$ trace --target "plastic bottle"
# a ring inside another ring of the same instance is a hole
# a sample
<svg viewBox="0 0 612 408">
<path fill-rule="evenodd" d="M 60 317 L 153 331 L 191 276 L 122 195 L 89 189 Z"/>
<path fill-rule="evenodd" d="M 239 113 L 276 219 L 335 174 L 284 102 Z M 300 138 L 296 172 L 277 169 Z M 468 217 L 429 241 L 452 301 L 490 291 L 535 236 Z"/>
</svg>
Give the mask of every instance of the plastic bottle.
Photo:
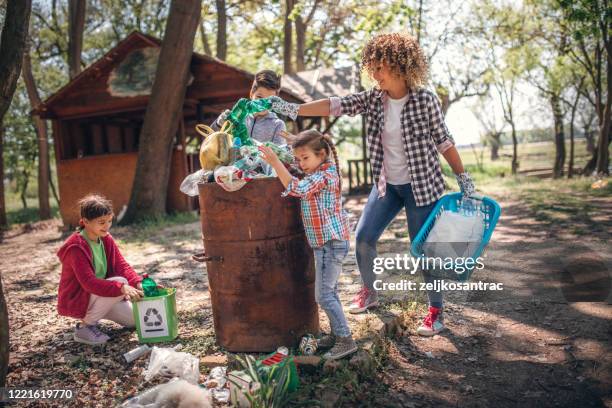
<svg viewBox="0 0 612 408">
<path fill-rule="evenodd" d="M 159 291 L 158 290 L 157 285 L 153 279 L 149 278 L 149 275 L 145 273 L 144 275 L 143 273 L 143 279 L 141 283 L 145 297 L 154 297 L 159 295 Z"/>
<path fill-rule="evenodd" d="M 235 137 L 233 141 L 233 145 L 230 151 L 230 164 L 232 164 L 241 159 L 240 149 L 242 145 L 242 140 L 236 137 Z"/>
<path fill-rule="evenodd" d="M 138 347 L 123 354 L 124 357 L 127 363 L 129 363 L 133 361 L 151 351 L 151 348 L 147 345 L 142 345 Z"/>
</svg>

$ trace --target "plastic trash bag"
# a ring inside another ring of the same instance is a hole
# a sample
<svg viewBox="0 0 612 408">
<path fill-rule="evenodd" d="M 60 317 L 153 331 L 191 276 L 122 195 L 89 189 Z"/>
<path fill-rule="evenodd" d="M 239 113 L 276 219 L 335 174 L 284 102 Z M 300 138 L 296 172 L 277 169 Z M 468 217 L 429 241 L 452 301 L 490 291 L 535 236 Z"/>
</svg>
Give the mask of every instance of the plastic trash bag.
<svg viewBox="0 0 612 408">
<path fill-rule="evenodd" d="M 151 388 L 134 397 L 130 398 L 120 405 L 120 408 L 203 408 L 212 407 L 212 400 L 210 391 L 177 378 L 168 382 Z"/>
<path fill-rule="evenodd" d="M 291 165 L 294 161 L 294 157 L 289 146 L 285 145 L 280 146 L 270 142 L 261 143 L 255 140 L 253 141 L 257 144 L 250 146 L 242 146 L 240 149 L 241 159 L 232 164 L 247 173 L 250 178 L 254 178 L 258 176 L 276 177 L 277 175 L 273 168 L 262 158 L 258 146 L 263 145 L 270 147 L 274 151 L 285 166 Z"/>
<path fill-rule="evenodd" d="M 294 160 L 294 156 L 292 151 L 290 147 L 286 144 L 282 145 L 277 145 L 271 142 L 264 142 L 264 145 L 270 147 L 284 164 L 291 164 Z"/>
<path fill-rule="evenodd" d="M 263 145 L 271 148 L 274 152 L 284 164 L 291 164 L 294 160 L 294 156 L 290 147 L 286 144 L 282 145 L 277 145 L 271 142 L 266 142 L 262 143 L 255 140 L 256 144 L 252 146 L 242 146 L 240 152 L 244 157 L 249 156 L 255 158 L 260 157 L 260 152 L 257 146 Z"/>
<path fill-rule="evenodd" d="M 231 192 L 236 191 L 242 188 L 250 179 L 244 177 L 243 171 L 232 165 L 233 166 L 223 166 L 216 169 L 214 173 L 215 180 L 225 191 Z"/>
<path fill-rule="evenodd" d="M 233 107 L 227 118 L 228 122 L 231 122 L 234 127 L 234 132 L 233 130 L 234 137 L 241 139 L 242 145 L 251 145 L 256 142 L 255 139 L 251 139 L 246 128 L 246 117 L 255 113 L 271 109 L 271 104 L 270 100 L 266 98 L 254 100 L 250 100 L 242 97 Z"/>
<path fill-rule="evenodd" d="M 208 177 L 213 171 L 200 169 L 186 177 L 181 184 L 180 191 L 189 196 L 194 197 L 198 196 L 199 194 L 198 184 L 207 182 Z"/>
<path fill-rule="evenodd" d="M 436 221 L 425 242 L 423 247 L 425 255 L 429 257 L 449 258 L 467 258 L 472 256 L 480 245 L 484 231 L 484 222 L 483 217 L 478 214 L 468 215 L 456 212 L 448 211 L 443 211 Z"/>
<path fill-rule="evenodd" d="M 204 382 L 204 386 L 209 389 L 212 395 L 215 400 L 221 403 L 227 403 L 230 398 L 230 390 L 225 386 L 228 382 L 227 377 L 227 368 L 218 366 L 212 369 L 209 375 L 207 380 Z"/>
<path fill-rule="evenodd" d="M 220 131 L 215 131 L 208 126 L 200 124 L 196 125 L 196 131 L 205 138 L 201 145 L 199 155 L 201 168 L 205 170 L 214 170 L 217 166 L 229 164 L 230 158 L 230 150 L 232 146 L 232 136 L 230 135 L 231 123 L 225 122 Z"/>
<path fill-rule="evenodd" d="M 240 190 L 247 182 L 252 180 L 252 177 L 248 177 L 245 172 L 239 169 L 235 166 L 223 166 L 216 169 L 215 172 L 215 181 L 226 191 L 232 192 Z"/>
<path fill-rule="evenodd" d="M 158 375 L 169 378 L 176 377 L 183 379 L 193 384 L 197 384 L 199 380 L 199 359 L 189 353 L 177 351 L 171 348 L 163 348 L 153 347 L 147 368 L 144 372 L 145 380 L 148 381 L 152 378 Z"/>
</svg>

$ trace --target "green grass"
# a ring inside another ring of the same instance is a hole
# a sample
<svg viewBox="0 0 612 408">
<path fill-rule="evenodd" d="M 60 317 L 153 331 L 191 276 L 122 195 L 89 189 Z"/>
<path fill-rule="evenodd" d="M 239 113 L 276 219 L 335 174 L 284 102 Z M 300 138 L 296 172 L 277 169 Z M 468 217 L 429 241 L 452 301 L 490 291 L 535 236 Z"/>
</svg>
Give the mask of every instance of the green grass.
<svg viewBox="0 0 612 408">
<path fill-rule="evenodd" d="M 519 170 L 538 168 L 552 168 L 554 163 L 555 147 L 552 142 L 544 142 L 540 143 L 519 144 L 517 147 L 518 152 Z M 490 160 L 490 149 L 487 147 L 479 147 L 463 146 L 458 149 L 464 165 L 469 166 L 471 165 L 476 166 L 482 152 L 482 162 L 484 167 L 493 164 L 507 168 L 509 174 L 511 167 L 512 145 L 504 145 L 499 150 L 500 159 L 493 161 Z M 574 167 L 582 167 L 590 159 L 591 154 L 587 152 L 585 140 L 581 139 L 575 142 Z M 566 159 L 565 166 L 567 166 L 569 159 L 570 143 L 566 140 Z"/>
<path fill-rule="evenodd" d="M 36 195 L 30 196 L 30 192 L 26 197 L 27 208 L 23 208 L 23 204 L 19 195 L 8 189 L 5 192 L 5 200 L 8 225 L 32 223 L 40 220 L 38 213 L 38 200 Z M 53 218 L 59 217 L 59 211 L 57 203 L 54 198 L 50 198 L 51 210 L 51 214 Z"/>
<path fill-rule="evenodd" d="M 151 236 L 161 229 L 177 225 L 189 224 L 199 220 L 199 214 L 195 211 L 189 211 L 187 212 L 175 212 L 159 217 L 140 219 L 134 223 L 126 226 L 121 226 L 118 228 L 126 228 L 128 235 L 125 237 L 131 242 L 146 242 L 150 240 Z"/>
</svg>

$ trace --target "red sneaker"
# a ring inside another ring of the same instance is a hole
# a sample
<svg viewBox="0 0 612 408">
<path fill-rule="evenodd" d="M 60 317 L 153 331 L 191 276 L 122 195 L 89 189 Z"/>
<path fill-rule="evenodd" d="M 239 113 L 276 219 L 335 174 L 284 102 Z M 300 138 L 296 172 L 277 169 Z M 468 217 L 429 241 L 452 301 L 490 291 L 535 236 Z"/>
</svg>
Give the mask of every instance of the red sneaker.
<svg viewBox="0 0 612 408">
<path fill-rule="evenodd" d="M 366 311 L 367 309 L 375 307 L 379 304 L 377 295 L 376 291 L 370 290 L 364 286 L 353 299 L 352 303 L 349 307 L 349 313 L 354 314 L 358 314 Z"/>
<path fill-rule="evenodd" d="M 429 337 L 434 335 L 444 330 L 445 328 L 443 321 L 442 309 L 430 306 L 428 314 L 424 319 L 422 324 L 417 330 L 417 334 L 423 336 Z"/>
</svg>

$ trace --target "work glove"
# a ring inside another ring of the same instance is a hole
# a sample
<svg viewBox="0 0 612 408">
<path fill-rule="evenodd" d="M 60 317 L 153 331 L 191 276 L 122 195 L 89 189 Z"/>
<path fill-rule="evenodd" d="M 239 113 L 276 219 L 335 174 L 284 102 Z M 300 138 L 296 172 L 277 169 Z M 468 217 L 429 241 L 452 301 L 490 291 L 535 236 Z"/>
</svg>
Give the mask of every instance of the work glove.
<svg viewBox="0 0 612 408">
<path fill-rule="evenodd" d="M 471 177 L 468 172 L 464 172 L 455 176 L 459 187 L 463 195 L 463 198 L 467 198 L 471 196 L 475 191 L 475 186 L 473 181 Z"/>
<path fill-rule="evenodd" d="M 277 113 L 288 117 L 292 120 L 294 120 L 298 117 L 299 104 L 292 103 L 285 101 L 281 98 L 277 96 L 273 96 L 269 98 L 271 105 L 271 110 Z"/>
</svg>

